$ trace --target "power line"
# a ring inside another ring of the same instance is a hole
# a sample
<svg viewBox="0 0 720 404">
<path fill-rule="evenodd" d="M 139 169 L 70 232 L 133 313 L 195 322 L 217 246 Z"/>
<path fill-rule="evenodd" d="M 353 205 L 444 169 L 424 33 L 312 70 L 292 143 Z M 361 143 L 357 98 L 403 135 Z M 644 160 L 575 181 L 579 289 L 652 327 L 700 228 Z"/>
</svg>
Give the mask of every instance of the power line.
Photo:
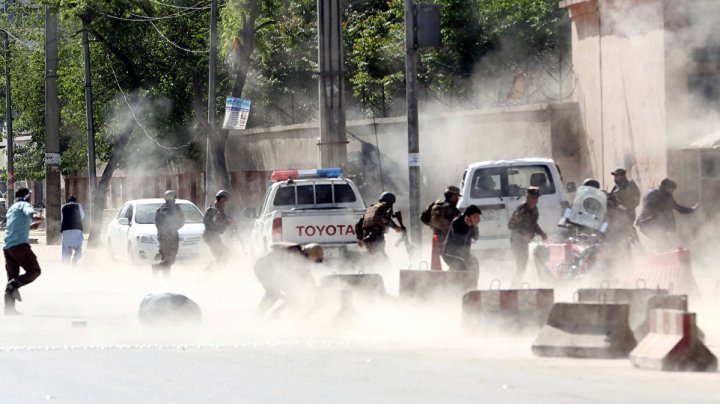
<svg viewBox="0 0 720 404">
<path fill-rule="evenodd" d="M 102 15 L 113 19 L 130 22 L 143 22 L 156 21 L 176 18 L 182 16 L 186 14 L 192 13 L 200 10 L 209 9 L 209 6 L 203 7 L 196 7 L 201 4 L 205 2 L 203 1 L 197 3 L 188 10 L 179 11 L 178 13 L 163 16 L 153 17 L 134 14 L 130 13 L 134 18 L 118 16 L 107 12 L 107 11 L 100 9 L 91 5 L 88 6 Z"/>
<path fill-rule="evenodd" d="M 154 0 L 149 0 L 150 2 L 163 6 L 177 9 L 186 10 L 197 10 L 208 9 L 210 5 L 202 7 L 188 6 L 182 6 L 166 3 L 160 1 Z"/>
<path fill-rule="evenodd" d="M 132 116 L 136 123 L 142 130 L 145 136 L 150 140 L 158 147 L 167 150 L 178 150 L 183 149 L 190 146 L 194 142 L 191 140 L 186 143 L 182 145 L 176 146 L 165 146 L 161 144 L 158 140 L 149 135 L 146 129 L 142 123 L 138 119 L 132 107 L 128 101 L 126 94 L 122 88 L 119 82 L 118 78 L 114 69 L 112 66 L 112 62 L 110 61 L 109 65 L 111 69 L 115 82 Z"/>
<path fill-rule="evenodd" d="M 10 38 L 12 38 L 21 44 L 29 49 L 34 50 L 36 47 L 31 44 L 30 43 L 23 40 L 13 34 L 8 30 L 5 28 L 0 28 L 0 31 L 2 31 L 6 33 Z"/>
<path fill-rule="evenodd" d="M 150 23 L 153 27 L 164 40 L 176 48 L 186 52 L 193 53 L 201 54 L 205 54 L 209 52 L 209 48 L 208 50 L 194 50 L 185 48 L 179 45 L 171 40 L 161 32 L 161 30 L 156 26 L 154 22 L 150 21 L 149 20 Z"/>
</svg>

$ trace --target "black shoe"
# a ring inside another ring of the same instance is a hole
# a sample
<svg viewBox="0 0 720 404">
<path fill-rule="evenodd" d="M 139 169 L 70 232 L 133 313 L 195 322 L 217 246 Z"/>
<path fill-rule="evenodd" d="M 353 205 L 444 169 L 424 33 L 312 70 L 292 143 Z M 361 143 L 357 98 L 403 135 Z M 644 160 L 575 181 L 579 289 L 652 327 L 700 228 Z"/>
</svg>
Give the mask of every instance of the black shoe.
<svg viewBox="0 0 720 404">
<path fill-rule="evenodd" d="M 6 296 L 9 295 L 15 300 L 22 302 L 22 298 L 19 291 L 19 287 L 18 283 L 14 280 L 10 280 L 7 285 L 5 290 Z"/>
<path fill-rule="evenodd" d="M 5 302 L 4 311 L 5 315 L 16 315 L 20 314 L 15 308 L 15 299 L 11 294 L 7 293 L 5 293 L 4 298 L 4 304 Z"/>
</svg>

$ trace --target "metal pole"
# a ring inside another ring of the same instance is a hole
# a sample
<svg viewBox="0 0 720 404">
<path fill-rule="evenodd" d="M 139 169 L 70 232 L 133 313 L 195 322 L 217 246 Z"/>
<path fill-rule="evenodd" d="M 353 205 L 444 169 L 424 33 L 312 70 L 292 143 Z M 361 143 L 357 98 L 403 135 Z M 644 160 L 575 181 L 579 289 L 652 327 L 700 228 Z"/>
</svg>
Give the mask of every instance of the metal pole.
<svg viewBox="0 0 720 404">
<path fill-rule="evenodd" d="M 216 74 L 217 52 L 217 13 L 218 11 L 217 0 L 212 0 L 211 4 L 210 21 L 210 43 L 209 66 L 208 106 L 208 132 L 206 145 L 205 178 L 205 197 L 206 207 L 212 203 L 213 187 L 216 181 L 213 169 L 211 142 L 211 138 L 216 135 Z"/>
<path fill-rule="evenodd" d="M 420 170 L 419 137 L 419 120 L 417 90 L 416 32 L 415 5 L 413 0 L 406 0 L 405 16 L 406 26 L 406 92 L 408 136 L 409 195 L 410 215 L 410 234 L 412 242 L 419 248 L 421 247 L 421 230 L 418 218 L 420 214 Z"/>
<path fill-rule="evenodd" d="M 60 156 L 59 133 L 59 106 L 57 82 L 58 58 L 57 33 L 57 16 L 51 8 L 45 7 L 45 61 L 46 69 L 45 82 L 46 136 L 46 172 L 45 185 L 46 207 L 46 241 L 48 245 L 60 243 Z"/>
<path fill-rule="evenodd" d="M 11 79 L 9 37 L 8 31 L 4 31 L 5 71 L 6 117 L 6 133 L 7 155 L 7 184 L 6 207 L 10 207 L 14 203 L 15 195 L 14 185 L 15 181 L 14 174 L 14 140 L 12 122 L 13 119 L 12 114 Z M 7 13 L 8 2 L 6 0 L 3 4 L 3 12 Z"/>
<path fill-rule="evenodd" d="M 85 91 L 86 111 L 87 133 L 88 171 L 89 193 L 88 202 L 91 214 L 90 218 L 94 217 L 92 213 L 95 206 L 93 199 L 95 196 L 96 185 L 95 144 L 94 119 L 93 109 L 91 76 L 90 59 L 90 49 L 87 28 L 87 21 L 83 21 L 84 26 L 83 33 L 84 58 L 85 72 Z"/>
<path fill-rule="evenodd" d="M 5 68 L 6 117 L 6 132 L 7 154 L 7 185 L 6 206 L 9 207 L 13 204 L 15 196 L 14 183 L 14 142 L 12 122 L 12 108 L 11 85 L 10 55 L 9 44 L 9 36 L 7 32 L 4 32 Z"/>
<path fill-rule="evenodd" d="M 318 59 L 319 67 L 320 139 L 319 146 L 321 167 L 345 167 L 347 162 L 346 116 L 344 98 L 344 74 L 342 28 L 342 13 L 341 0 L 317 0 L 318 26 Z"/>
</svg>

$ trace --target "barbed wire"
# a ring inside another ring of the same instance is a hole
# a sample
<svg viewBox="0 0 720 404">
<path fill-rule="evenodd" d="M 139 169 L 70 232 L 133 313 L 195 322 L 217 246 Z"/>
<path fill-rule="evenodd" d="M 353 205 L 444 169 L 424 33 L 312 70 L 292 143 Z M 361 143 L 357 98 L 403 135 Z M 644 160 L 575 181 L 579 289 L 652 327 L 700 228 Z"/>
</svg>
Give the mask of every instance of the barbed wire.
<svg viewBox="0 0 720 404">
<path fill-rule="evenodd" d="M 112 62 L 110 61 L 109 65 L 113 75 L 116 84 L 122 96 L 125 103 L 130 111 L 133 118 L 136 123 L 142 130 L 145 136 L 156 145 L 156 146 L 165 150 L 180 150 L 188 147 L 195 141 L 191 140 L 184 144 L 176 146 L 167 146 L 163 145 L 156 139 L 149 135 L 145 127 L 138 119 L 136 115 L 134 110 L 128 100 L 125 92 L 122 88 L 119 82 L 116 72 L 112 66 Z"/>
<path fill-rule="evenodd" d="M 154 22 L 150 21 L 150 23 L 160 36 L 167 42 L 173 46 L 178 49 L 189 53 L 204 54 L 209 53 L 209 49 L 203 50 L 194 50 L 185 48 L 179 45 L 171 40 L 161 32 L 161 30 L 156 26 Z"/>
</svg>

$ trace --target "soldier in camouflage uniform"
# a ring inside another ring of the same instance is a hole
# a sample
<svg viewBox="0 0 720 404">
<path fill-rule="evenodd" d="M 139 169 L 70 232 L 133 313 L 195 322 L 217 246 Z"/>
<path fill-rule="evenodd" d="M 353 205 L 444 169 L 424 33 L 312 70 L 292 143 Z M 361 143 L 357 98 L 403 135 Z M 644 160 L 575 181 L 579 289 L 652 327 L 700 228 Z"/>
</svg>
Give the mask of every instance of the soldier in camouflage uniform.
<svg viewBox="0 0 720 404">
<path fill-rule="evenodd" d="M 385 255 L 385 234 L 389 227 L 397 231 L 402 231 L 401 227 L 393 221 L 394 214 L 392 209 L 397 197 L 393 194 L 385 191 L 380 197 L 379 202 L 369 207 L 363 217 L 359 220 L 355 226 L 357 240 L 358 246 L 367 248 L 369 253 L 374 254 Z"/>
<path fill-rule="evenodd" d="M 529 257 L 528 246 L 532 239 L 537 235 L 541 236 L 543 240 L 547 240 L 547 235 L 540 227 L 538 223 L 539 217 L 539 213 L 537 205 L 540 195 L 539 187 L 529 187 L 527 190 L 526 201 L 522 204 L 518 206 L 508 222 L 508 226 L 511 231 L 511 235 L 510 239 L 511 249 L 515 258 L 517 271 L 512 284 L 517 284 L 523 279 Z"/>
<path fill-rule="evenodd" d="M 421 216 L 421 221 L 425 224 L 432 228 L 433 233 L 441 242 L 445 240 L 448 231 L 453 220 L 461 214 L 460 210 L 456 207 L 461 196 L 459 188 L 455 186 L 449 186 L 446 190 L 444 196 L 444 200 L 438 200 L 434 202 L 425 210 Z"/>
<path fill-rule="evenodd" d="M 171 190 L 167 190 L 164 195 L 166 203 L 162 205 L 156 210 L 155 221 L 159 245 L 159 250 L 158 254 L 161 260 L 158 264 L 152 265 L 153 275 L 163 271 L 167 277 L 171 268 L 175 262 L 179 247 L 179 229 L 183 227 L 184 223 L 184 215 L 181 208 L 175 203 L 176 199 L 176 192 Z"/>
<path fill-rule="evenodd" d="M 223 267 L 227 259 L 229 252 L 229 248 L 223 243 L 221 235 L 230 227 L 234 224 L 230 216 L 225 212 L 226 205 L 230 198 L 229 191 L 221 190 L 216 193 L 216 202 L 211 205 L 206 211 L 203 220 L 205 228 L 203 235 L 203 239 L 208 245 L 215 260 L 204 270 L 208 271 L 214 267 Z"/>
</svg>

